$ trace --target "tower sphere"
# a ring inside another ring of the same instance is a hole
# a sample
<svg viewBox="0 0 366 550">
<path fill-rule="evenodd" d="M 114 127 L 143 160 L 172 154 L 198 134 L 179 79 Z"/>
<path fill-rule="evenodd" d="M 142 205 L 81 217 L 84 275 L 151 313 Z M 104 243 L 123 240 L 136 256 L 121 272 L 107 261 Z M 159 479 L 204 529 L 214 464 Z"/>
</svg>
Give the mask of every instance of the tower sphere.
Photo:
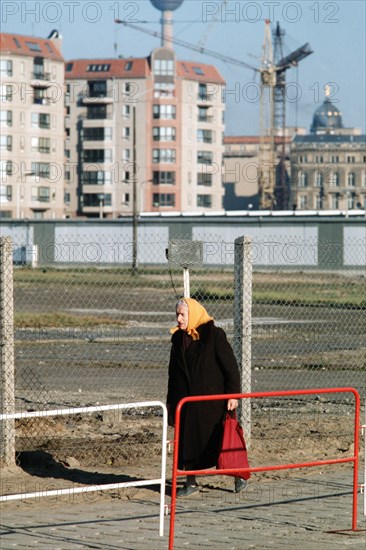
<svg viewBox="0 0 366 550">
<path fill-rule="evenodd" d="M 182 4 L 184 0 L 150 0 L 154 7 L 159 10 L 162 11 L 173 11 L 179 8 Z"/>
</svg>

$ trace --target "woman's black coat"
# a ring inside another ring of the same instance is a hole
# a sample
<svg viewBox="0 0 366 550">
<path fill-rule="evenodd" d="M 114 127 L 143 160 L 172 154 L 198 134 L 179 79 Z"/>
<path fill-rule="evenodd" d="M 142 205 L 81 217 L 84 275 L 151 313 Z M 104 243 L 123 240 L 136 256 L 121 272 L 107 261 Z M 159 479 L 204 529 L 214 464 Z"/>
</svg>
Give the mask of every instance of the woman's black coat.
<svg viewBox="0 0 366 550">
<path fill-rule="evenodd" d="M 169 368 L 167 403 L 170 411 L 170 418 L 174 417 L 177 404 L 183 397 L 198 395 L 240 393 L 240 378 L 238 366 L 231 347 L 223 329 L 217 327 L 211 321 L 197 328 L 200 335 L 200 340 L 191 342 L 194 352 L 189 354 L 191 364 L 187 365 L 183 344 L 184 331 L 179 330 L 173 334 Z M 179 468 L 194 469 L 202 469 L 215 466 L 222 437 L 222 423 L 227 401 L 203 401 L 184 405 L 181 414 L 181 429 L 179 463 Z"/>
</svg>

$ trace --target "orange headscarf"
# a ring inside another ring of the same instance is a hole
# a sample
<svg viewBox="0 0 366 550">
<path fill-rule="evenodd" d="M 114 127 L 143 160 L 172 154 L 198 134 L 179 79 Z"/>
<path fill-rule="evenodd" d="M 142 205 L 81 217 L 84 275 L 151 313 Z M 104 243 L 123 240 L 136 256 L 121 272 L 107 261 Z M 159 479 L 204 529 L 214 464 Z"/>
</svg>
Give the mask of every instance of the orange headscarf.
<svg viewBox="0 0 366 550">
<path fill-rule="evenodd" d="M 201 325 L 213 320 L 213 317 L 209 316 L 205 308 L 194 299 L 190 298 L 185 298 L 180 301 L 184 301 L 188 307 L 188 326 L 186 332 L 191 336 L 193 340 L 199 340 L 199 334 L 196 329 Z M 170 329 L 171 334 L 175 332 L 180 328 L 177 326 Z"/>
</svg>

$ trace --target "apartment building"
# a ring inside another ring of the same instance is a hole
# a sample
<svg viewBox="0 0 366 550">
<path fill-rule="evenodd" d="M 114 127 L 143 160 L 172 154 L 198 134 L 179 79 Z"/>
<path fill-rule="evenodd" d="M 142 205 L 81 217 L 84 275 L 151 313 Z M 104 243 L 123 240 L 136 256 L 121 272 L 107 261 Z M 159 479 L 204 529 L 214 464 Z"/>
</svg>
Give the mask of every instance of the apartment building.
<svg viewBox="0 0 366 550">
<path fill-rule="evenodd" d="M 1 179 L 0 214 L 1 218 L 46 218 L 62 218 L 64 214 L 64 180 L 63 176 L 64 154 L 64 60 L 61 53 L 61 39 L 56 31 L 46 39 L 4 33 L 0 34 L 1 70 L 1 152 L 0 175 Z"/>
<path fill-rule="evenodd" d="M 222 97 L 223 78 L 213 66 L 200 63 L 178 61 L 172 48 L 160 47 L 145 58 L 91 59 L 67 60 L 65 73 L 66 87 L 66 215 L 105 218 L 116 218 L 136 212 L 221 211 L 223 194 L 221 166 L 223 152 L 224 108 Z"/>
<path fill-rule="evenodd" d="M 339 210 L 366 209 L 366 135 L 362 135 L 359 128 L 347 128 L 343 126 L 342 114 L 327 96 L 314 113 L 309 135 L 296 136 L 291 146 L 291 202 L 294 208 L 302 209 L 331 210 Z"/>
</svg>

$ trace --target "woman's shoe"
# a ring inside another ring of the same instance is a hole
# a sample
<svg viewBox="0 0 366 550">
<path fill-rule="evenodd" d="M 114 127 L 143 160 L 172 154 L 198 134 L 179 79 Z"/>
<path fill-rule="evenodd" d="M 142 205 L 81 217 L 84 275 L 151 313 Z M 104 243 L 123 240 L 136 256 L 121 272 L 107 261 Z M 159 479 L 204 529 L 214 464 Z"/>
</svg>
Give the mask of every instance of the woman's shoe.
<svg viewBox="0 0 366 550">
<path fill-rule="evenodd" d="M 187 497 L 195 493 L 199 492 L 200 488 L 198 484 L 186 484 L 185 486 L 179 489 L 178 488 L 177 494 L 176 492 L 177 497 Z"/>
<path fill-rule="evenodd" d="M 238 493 L 245 489 L 245 488 L 247 484 L 247 480 L 237 477 L 235 479 L 235 487 L 234 492 L 237 493 Z"/>
</svg>

